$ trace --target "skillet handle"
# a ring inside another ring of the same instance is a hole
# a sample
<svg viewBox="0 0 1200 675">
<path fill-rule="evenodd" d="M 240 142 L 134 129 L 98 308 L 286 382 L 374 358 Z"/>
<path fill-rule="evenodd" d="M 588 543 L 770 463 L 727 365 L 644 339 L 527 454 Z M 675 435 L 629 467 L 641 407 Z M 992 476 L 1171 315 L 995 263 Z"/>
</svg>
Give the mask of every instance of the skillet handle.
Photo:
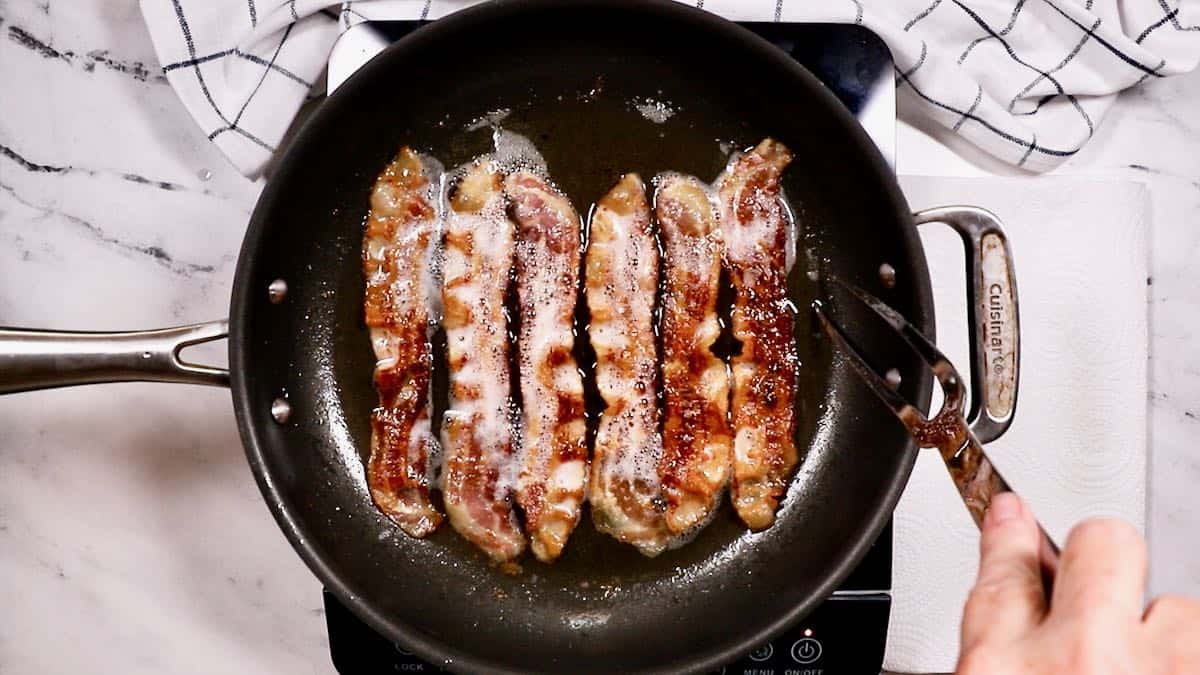
<svg viewBox="0 0 1200 675">
<path fill-rule="evenodd" d="M 917 225 L 935 222 L 947 224 L 960 234 L 966 251 L 971 389 L 971 406 L 966 415 L 972 431 L 982 444 L 994 441 L 1005 433 L 1014 419 L 1019 378 L 1020 338 L 1017 294 L 1011 250 L 999 219 L 986 209 L 969 206 L 949 206 L 924 210 L 913 215 Z"/>
<path fill-rule="evenodd" d="M 971 384 L 973 394 L 971 408 L 956 435 L 962 439 L 961 446 L 938 447 L 973 521 L 980 526 L 995 494 L 1014 491 L 988 457 L 982 445 L 1003 436 L 1014 420 L 1019 376 L 1019 324 L 1017 295 L 1011 248 L 997 216 L 985 209 L 969 206 L 950 206 L 924 210 L 913 215 L 917 225 L 935 222 L 947 224 L 958 232 L 965 246 L 967 270 Z M 1050 595 L 1061 554 L 1057 545 L 1039 522 L 1039 559 L 1047 600 Z"/>
<path fill-rule="evenodd" d="M 96 383 L 131 381 L 150 381 L 229 386 L 229 371 L 225 369 L 186 362 L 180 358 L 180 351 L 186 347 L 228 337 L 228 320 L 210 322 L 157 330 L 107 333 L 52 331 L 25 329 L 0 328 L 0 394 Z"/>
</svg>

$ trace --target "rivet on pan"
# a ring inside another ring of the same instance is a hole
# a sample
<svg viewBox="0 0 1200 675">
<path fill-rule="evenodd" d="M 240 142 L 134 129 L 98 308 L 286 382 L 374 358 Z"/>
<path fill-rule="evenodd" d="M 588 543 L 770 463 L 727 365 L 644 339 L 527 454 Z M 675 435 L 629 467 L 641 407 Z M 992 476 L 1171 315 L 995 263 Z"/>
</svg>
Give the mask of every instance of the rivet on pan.
<svg viewBox="0 0 1200 675">
<path fill-rule="evenodd" d="M 896 271 L 894 267 L 887 263 L 882 263 L 879 268 L 879 277 L 886 288 L 894 288 L 896 283 Z"/>
<path fill-rule="evenodd" d="M 891 368 L 885 372 L 885 380 L 889 387 L 890 387 L 894 390 L 900 386 L 902 379 L 901 375 L 896 368 Z"/>
<path fill-rule="evenodd" d="M 268 296 L 271 303 L 278 304 L 282 302 L 286 296 L 288 289 L 286 281 L 282 279 L 276 279 L 268 285 Z"/>
<path fill-rule="evenodd" d="M 292 408 L 289 402 L 284 397 L 278 397 L 272 401 L 270 412 L 275 421 L 280 424 L 286 424 L 289 420 L 292 413 Z"/>
</svg>

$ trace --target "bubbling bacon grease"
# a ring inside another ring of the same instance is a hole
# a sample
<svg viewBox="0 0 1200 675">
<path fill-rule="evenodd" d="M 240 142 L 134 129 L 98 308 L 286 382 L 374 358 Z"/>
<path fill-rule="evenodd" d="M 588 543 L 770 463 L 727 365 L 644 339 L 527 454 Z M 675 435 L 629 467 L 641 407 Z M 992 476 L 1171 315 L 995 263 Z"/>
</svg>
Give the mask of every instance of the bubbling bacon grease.
<svg viewBox="0 0 1200 675">
<path fill-rule="evenodd" d="M 521 466 L 517 484 L 517 502 L 523 512 L 532 551 L 539 560 L 549 563 L 558 557 L 579 520 L 588 471 L 582 379 L 572 353 L 574 341 L 573 322 L 579 282 L 580 247 L 580 220 L 569 201 L 537 174 L 519 170 L 506 179 L 505 188 L 519 233 L 516 257 L 517 291 L 521 325 L 518 349 L 522 403 L 522 435 Z"/>
<path fill-rule="evenodd" d="M 514 255 L 514 226 L 506 214 L 502 175 L 485 156 L 469 166 L 451 199 L 446 228 L 442 294 L 450 381 L 450 403 L 443 422 L 444 467 L 443 494 L 446 511 L 453 528 L 499 563 L 517 558 L 525 550 L 525 540 L 511 502 L 512 479 L 510 475 L 514 452 L 509 391 L 508 337 L 504 309 L 505 295 Z"/>
<path fill-rule="evenodd" d="M 794 316 L 788 296 L 786 259 L 790 222 L 780 183 L 781 173 L 792 161 L 792 153 L 782 144 L 768 137 L 752 150 L 733 158 L 718 183 L 725 262 L 736 293 L 731 323 L 734 337 L 741 342 L 741 351 L 731 362 L 733 380 L 732 421 L 735 429 L 732 498 L 737 513 L 750 529 L 759 530 L 771 525 L 788 479 L 798 460 L 794 439 L 794 406 L 798 358 L 792 333 Z"/>
<path fill-rule="evenodd" d="M 656 387 L 656 349 L 653 322 L 655 293 L 658 282 L 658 256 L 644 184 L 636 174 L 627 174 L 598 203 L 591 222 L 585 268 L 585 289 L 590 316 L 589 337 L 596 354 L 596 383 L 606 406 L 599 423 L 593 454 L 589 495 L 592 517 L 597 528 L 651 557 L 663 551 L 673 537 L 664 520 L 658 466 L 662 453 Z"/>
<path fill-rule="evenodd" d="M 366 471 L 370 492 L 375 504 L 409 536 L 423 538 L 434 531 L 444 519 L 431 502 L 429 494 L 439 448 L 430 426 L 431 405 L 430 394 L 432 351 L 429 339 L 433 253 L 437 228 L 435 164 L 405 146 L 379 176 L 372 191 L 363 248 L 363 268 L 366 279 L 365 315 L 377 361 L 374 380 L 381 404 L 372 412 L 371 452 Z"/>
<path fill-rule="evenodd" d="M 672 533 L 682 534 L 704 524 L 712 515 L 730 478 L 732 455 L 732 439 L 728 419 L 729 380 L 724 362 L 710 351 L 721 333 L 716 310 L 722 247 L 718 218 L 709 187 L 694 177 L 666 173 L 658 177 L 655 204 L 665 262 L 661 320 L 662 350 L 662 377 L 664 396 L 663 452 L 659 467 L 666 507 L 665 520 Z"/>
</svg>

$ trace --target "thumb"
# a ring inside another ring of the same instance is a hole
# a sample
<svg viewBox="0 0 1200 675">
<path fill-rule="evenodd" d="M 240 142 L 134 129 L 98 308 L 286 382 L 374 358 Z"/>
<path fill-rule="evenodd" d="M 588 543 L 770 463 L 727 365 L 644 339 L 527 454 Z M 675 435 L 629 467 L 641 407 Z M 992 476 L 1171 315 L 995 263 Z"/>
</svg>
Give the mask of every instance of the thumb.
<svg viewBox="0 0 1200 675">
<path fill-rule="evenodd" d="M 965 651 L 984 641 L 1009 642 L 1038 624 L 1046 613 L 1045 595 L 1039 563 L 1040 534 L 1032 513 L 1014 493 L 1001 493 L 993 497 L 983 522 L 980 548 L 981 556 L 978 578 L 968 597 L 963 616 L 961 647 Z"/>
</svg>

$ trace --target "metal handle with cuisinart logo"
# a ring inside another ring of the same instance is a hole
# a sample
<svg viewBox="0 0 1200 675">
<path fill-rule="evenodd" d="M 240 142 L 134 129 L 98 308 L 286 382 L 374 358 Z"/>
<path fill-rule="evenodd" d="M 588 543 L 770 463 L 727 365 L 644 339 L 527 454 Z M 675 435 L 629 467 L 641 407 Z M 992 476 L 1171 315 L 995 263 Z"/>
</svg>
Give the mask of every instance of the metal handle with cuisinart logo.
<svg viewBox="0 0 1200 675">
<path fill-rule="evenodd" d="M 972 396 L 967 418 L 978 441 L 985 444 L 1000 437 L 1012 423 L 1016 407 L 1020 360 L 1018 304 L 1011 249 L 998 217 L 985 209 L 969 206 L 949 206 L 924 210 L 913 215 L 916 225 L 934 222 L 943 223 L 957 231 L 964 243 L 967 266 L 971 388 Z"/>
</svg>

